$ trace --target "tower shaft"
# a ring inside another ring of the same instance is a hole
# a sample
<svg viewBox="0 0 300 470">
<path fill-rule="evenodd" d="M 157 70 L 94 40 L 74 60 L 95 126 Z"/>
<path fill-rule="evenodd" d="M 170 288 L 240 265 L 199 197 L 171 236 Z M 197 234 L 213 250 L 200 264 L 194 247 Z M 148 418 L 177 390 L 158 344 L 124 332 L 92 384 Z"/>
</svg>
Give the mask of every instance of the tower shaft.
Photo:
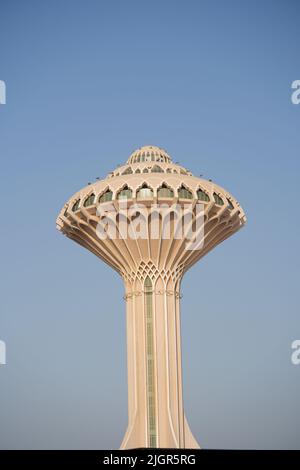
<svg viewBox="0 0 300 470">
<path fill-rule="evenodd" d="M 126 290 L 127 340 L 128 386 L 128 427 L 120 449 L 141 447 L 180 448 L 199 448 L 198 444 L 190 432 L 184 413 L 182 387 L 181 345 L 180 322 L 180 296 L 179 292 L 180 280 L 164 279 L 153 271 L 148 274 L 136 279 L 132 284 L 125 283 Z"/>
</svg>

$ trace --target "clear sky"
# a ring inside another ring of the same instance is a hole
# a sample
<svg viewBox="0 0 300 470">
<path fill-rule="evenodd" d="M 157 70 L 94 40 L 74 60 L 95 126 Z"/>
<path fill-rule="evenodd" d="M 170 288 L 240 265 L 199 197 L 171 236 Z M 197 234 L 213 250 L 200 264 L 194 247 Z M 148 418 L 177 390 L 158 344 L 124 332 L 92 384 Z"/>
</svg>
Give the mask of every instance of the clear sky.
<svg viewBox="0 0 300 470">
<path fill-rule="evenodd" d="M 240 202 L 248 216 L 248 226 L 218 247 L 188 272 L 183 282 L 182 329 L 185 409 L 192 431 L 203 448 L 300 448 L 300 366 L 291 365 L 291 342 L 300 338 L 299 285 L 299 167 L 300 106 L 291 104 L 291 82 L 300 78 L 300 2 L 295 0 L 231 1 L 174 1 L 58 0 L 32 1 L 0 0 L 0 79 L 7 83 L 7 104 L 0 106 L 1 210 L 1 271 L 0 338 L 7 343 L 7 366 L 0 366 L 0 448 L 118 448 L 127 426 L 127 399 L 125 309 L 121 278 L 97 258 L 56 231 L 55 220 L 60 208 L 73 193 L 123 163 L 135 148 L 149 144 L 161 146 L 196 175 L 204 175 L 229 190 Z"/>
</svg>

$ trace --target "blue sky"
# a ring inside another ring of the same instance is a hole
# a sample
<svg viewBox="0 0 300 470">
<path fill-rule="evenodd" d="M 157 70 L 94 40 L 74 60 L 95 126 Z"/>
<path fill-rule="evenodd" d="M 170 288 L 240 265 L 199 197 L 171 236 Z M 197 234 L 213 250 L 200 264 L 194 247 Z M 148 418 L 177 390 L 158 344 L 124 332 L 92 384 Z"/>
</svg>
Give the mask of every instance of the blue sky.
<svg viewBox="0 0 300 470">
<path fill-rule="evenodd" d="M 118 448 L 127 425 L 125 309 L 121 279 L 101 261 L 56 231 L 55 220 L 62 205 L 74 192 L 124 162 L 135 148 L 148 144 L 162 146 L 181 164 L 228 189 L 240 202 L 249 217 L 247 227 L 222 244 L 188 272 L 183 282 L 182 327 L 185 408 L 191 428 L 203 448 L 299 448 L 300 414 L 299 400 L 300 368 L 291 364 L 291 342 L 300 338 L 299 296 L 299 220 L 297 213 L 299 166 L 300 105 L 291 104 L 291 83 L 300 77 L 299 36 L 300 7 L 298 1 L 115 1 L 0 1 L 0 79 L 7 83 L 7 105 L 0 105 L 0 138 L 2 222 L 0 226 L 1 246 L 1 294 L 0 337 L 7 345 L 7 366 L 0 366 L 0 448 Z"/>
</svg>

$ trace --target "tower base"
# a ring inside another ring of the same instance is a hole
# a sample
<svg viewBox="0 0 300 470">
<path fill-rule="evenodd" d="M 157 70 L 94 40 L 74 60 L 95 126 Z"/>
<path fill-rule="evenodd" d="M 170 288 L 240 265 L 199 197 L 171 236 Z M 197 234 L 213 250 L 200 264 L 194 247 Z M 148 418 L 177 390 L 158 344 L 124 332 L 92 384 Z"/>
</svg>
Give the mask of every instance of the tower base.
<svg viewBox="0 0 300 470">
<path fill-rule="evenodd" d="M 159 436 L 158 448 L 173 448 L 200 449 L 200 447 L 192 433 L 188 424 L 186 417 L 184 417 L 184 443 L 179 443 L 176 439 L 174 435 L 174 437 L 166 433 L 166 435 Z M 132 449 L 139 448 L 146 448 L 148 447 L 146 435 L 139 429 L 138 425 L 132 427 L 128 427 L 121 445 L 120 450 Z"/>
</svg>

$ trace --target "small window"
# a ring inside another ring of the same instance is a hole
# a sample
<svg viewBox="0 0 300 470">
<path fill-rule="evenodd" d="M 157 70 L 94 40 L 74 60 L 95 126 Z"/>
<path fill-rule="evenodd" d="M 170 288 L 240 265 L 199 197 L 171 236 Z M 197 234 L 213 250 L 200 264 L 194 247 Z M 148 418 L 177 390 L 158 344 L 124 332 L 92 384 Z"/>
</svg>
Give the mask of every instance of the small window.
<svg viewBox="0 0 300 470">
<path fill-rule="evenodd" d="M 131 168 L 132 167 L 127 168 L 122 174 L 123 175 L 132 174 L 133 172 Z"/>
<path fill-rule="evenodd" d="M 148 173 L 148 169 L 146 168 L 144 168 L 143 173 Z"/>
<path fill-rule="evenodd" d="M 144 186 L 139 190 L 137 192 L 137 199 L 144 199 L 153 198 L 153 190 L 150 188 L 146 186 Z"/>
<path fill-rule="evenodd" d="M 198 201 L 199 200 L 207 202 L 211 200 L 210 199 L 208 195 L 201 189 L 200 188 L 197 192 Z"/>
<path fill-rule="evenodd" d="M 134 172 L 137 173 L 141 173 L 140 169 L 139 168 Z"/>
<path fill-rule="evenodd" d="M 181 169 L 180 170 L 180 174 L 187 175 L 187 172 L 185 170 Z"/>
<path fill-rule="evenodd" d="M 172 170 L 169 168 L 167 168 L 166 172 L 168 173 L 172 173 Z"/>
<path fill-rule="evenodd" d="M 215 202 L 218 205 L 224 205 L 224 202 L 222 198 L 216 193 L 213 194 Z"/>
<path fill-rule="evenodd" d="M 158 173 L 162 173 L 163 171 L 161 167 L 157 165 L 154 165 L 151 170 L 151 172 Z"/>
<path fill-rule="evenodd" d="M 78 199 L 75 203 L 72 208 L 73 213 L 74 212 L 78 210 L 80 205 L 80 199 Z"/>
<path fill-rule="evenodd" d="M 108 190 L 106 192 L 101 195 L 99 199 L 99 203 L 102 203 L 107 202 L 112 200 L 112 195 L 113 195 L 112 191 Z"/>
<path fill-rule="evenodd" d="M 92 194 L 88 196 L 88 197 L 84 202 L 84 207 L 86 207 L 90 206 L 94 204 L 95 196 L 96 195 L 92 193 Z"/>
<path fill-rule="evenodd" d="M 234 206 L 229 198 L 227 198 L 228 206 L 229 209 L 232 210 L 234 209 Z"/>
<path fill-rule="evenodd" d="M 182 186 L 178 191 L 178 197 L 182 199 L 192 199 L 193 197 L 191 191 L 190 191 L 184 187 Z"/>
<path fill-rule="evenodd" d="M 132 197 L 132 190 L 126 186 L 118 193 L 117 198 L 117 199 L 122 200 L 127 199 L 131 199 Z"/>
<path fill-rule="evenodd" d="M 171 189 L 165 185 L 163 185 L 158 189 L 157 194 L 157 196 L 160 198 L 172 198 L 174 197 L 174 193 L 172 189 Z"/>
</svg>

